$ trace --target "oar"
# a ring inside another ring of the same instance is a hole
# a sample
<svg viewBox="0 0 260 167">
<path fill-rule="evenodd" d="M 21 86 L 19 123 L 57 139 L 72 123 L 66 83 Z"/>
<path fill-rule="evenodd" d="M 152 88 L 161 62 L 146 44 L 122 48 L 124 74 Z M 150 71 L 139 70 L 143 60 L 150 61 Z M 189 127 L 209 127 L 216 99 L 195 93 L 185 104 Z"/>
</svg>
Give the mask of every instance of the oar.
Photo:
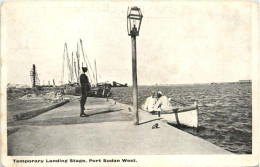
<svg viewBox="0 0 260 167">
<path fill-rule="evenodd" d="M 181 104 L 184 106 L 190 106 L 182 102 L 171 99 L 171 101 Z M 210 107 L 204 104 L 202 105 L 197 106 L 200 107 Z"/>
<path fill-rule="evenodd" d="M 181 102 L 171 99 L 171 101 L 181 104 L 185 106 L 189 106 L 188 105 L 182 102 Z"/>
</svg>

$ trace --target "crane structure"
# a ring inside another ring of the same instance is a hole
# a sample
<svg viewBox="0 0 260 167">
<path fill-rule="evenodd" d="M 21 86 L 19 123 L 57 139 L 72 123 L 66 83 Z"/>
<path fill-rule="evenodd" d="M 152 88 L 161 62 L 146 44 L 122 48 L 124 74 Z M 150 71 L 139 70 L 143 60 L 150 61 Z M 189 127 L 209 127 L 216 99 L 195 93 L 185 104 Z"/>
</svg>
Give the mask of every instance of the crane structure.
<svg viewBox="0 0 260 167">
<path fill-rule="evenodd" d="M 40 81 L 38 75 L 36 71 L 36 67 L 34 63 L 33 66 L 30 72 L 30 74 L 32 85 L 33 88 L 39 85 L 40 85 Z"/>
</svg>

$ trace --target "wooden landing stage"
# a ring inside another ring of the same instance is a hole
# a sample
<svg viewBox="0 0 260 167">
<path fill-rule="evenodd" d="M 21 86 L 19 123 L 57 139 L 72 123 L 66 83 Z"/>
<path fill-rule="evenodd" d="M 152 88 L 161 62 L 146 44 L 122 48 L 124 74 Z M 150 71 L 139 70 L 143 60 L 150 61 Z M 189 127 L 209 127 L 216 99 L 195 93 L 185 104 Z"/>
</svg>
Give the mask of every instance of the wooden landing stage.
<svg viewBox="0 0 260 167">
<path fill-rule="evenodd" d="M 21 156 L 36 155 L 182 155 L 187 154 L 191 155 L 220 154 L 233 154 L 213 144 L 171 126 L 159 119 L 157 115 L 151 115 L 140 110 L 140 125 L 134 125 L 133 118 L 133 113 L 128 110 L 130 106 L 118 103 L 110 99 L 88 98 L 85 112 L 90 117 L 79 117 L 79 102 L 78 97 L 74 97 L 72 101 L 60 107 L 47 112 L 29 120 L 14 121 L 8 124 L 8 128 L 18 129 L 8 136 L 8 151 L 9 155 Z M 160 128 L 152 129 L 152 126 L 157 122 Z"/>
</svg>

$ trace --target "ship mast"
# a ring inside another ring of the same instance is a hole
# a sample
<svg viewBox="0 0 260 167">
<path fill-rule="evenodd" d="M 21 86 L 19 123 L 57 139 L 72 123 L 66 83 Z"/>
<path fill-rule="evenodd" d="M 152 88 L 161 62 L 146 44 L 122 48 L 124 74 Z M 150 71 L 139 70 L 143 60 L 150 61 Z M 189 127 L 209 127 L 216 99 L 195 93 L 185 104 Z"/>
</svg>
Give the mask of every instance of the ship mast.
<svg viewBox="0 0 260 167">
<path fill-rule="evenodd" d="M 90 73 L 91 74 L 92 71 L 93 75 L 93 81 L 95 79 L 94 72 L 90 63 L 87 55 L 84 53 L 83 44 L 82 40 L 80 38 L 81 49 L 85 64 L 88 66 L 86 67 L 90 67 L 88 70 L 89 78 L 90 76 L 90 81 L 92 81 L 91 77 Z"/>
<path fill-rule="evenodd" d="M 95 60 L 94 64 L 95 62 L 95 67 L 96 79 L 96 85 L 98 82 L 97 77 L 97 73 L 96 62 L 96 58 Z"/>
<path fill-rule="evenodd" d="M 71 82 L 75 81 L 74 80 L 73 66 L 74 65 L 73 61 L 74 62 L 73 56 L 73 52 L 72 51 L 72 56 L 71 69 L 70 68 L 71 72 L 70 70 L 71 76 Z"/>
<path fill-rule="evenodd" d="M 72 67 L 73 67 L 71 63 L 70 64 L 70 59 L 68 53 L 67 43 L 65 43 L 64 48 L 63 60 L 63 64 L 62 79 L 62 83 L 64 79 L 64 66 L 65 58 L 68 58 L 67 59 L 67 67 L 69 71 L 68 74 L 68 78 L 69 82 L 72 82 L 73 78 L 73 71 Z M 66 53 L 66 57 L 65 57 L 65 53 Z"/>
<path fill-rule="evenodd" d="M 64 79 L 65 63 L 67 63 L 68 75 L 68 80 L 71 84 L 72 83 L 76 80 L 79 84 L 79 78 L 81 70 L 81 66 L 82 68 L 84 62 L 88 68 L 88 70 L 87 72 L 91 83 L 92 81 L 97 83 L 98 81 L 97 77 L 97 73 L 96 60 L 94 61 L 95 65 L 95 69 L 93 70 L 87 55 L 84 53 L 83 44 L 82 40 L 80 38 L 80 45 L 77 41 L 77 49 L 75 53 L 75 57 L 74 58 L 74 54 L 72 51 L 71 60 L 68 54 L 68 49 L 67 44 L 65 41 L 64 48 L 63 57 L 62 72 L 61 83 L 64 84 Z M 81 59 L 81 55 L 80 52 L 82 53 L 83 59 Z M 81 65 L 82 62 L 82 66 Z M 82 48 L 79 48 L 80 47 Z M 65 60 L 66 59 L 68 60 Z M 66 61 L 68 62 L 65 62 Z"/>
</svg>

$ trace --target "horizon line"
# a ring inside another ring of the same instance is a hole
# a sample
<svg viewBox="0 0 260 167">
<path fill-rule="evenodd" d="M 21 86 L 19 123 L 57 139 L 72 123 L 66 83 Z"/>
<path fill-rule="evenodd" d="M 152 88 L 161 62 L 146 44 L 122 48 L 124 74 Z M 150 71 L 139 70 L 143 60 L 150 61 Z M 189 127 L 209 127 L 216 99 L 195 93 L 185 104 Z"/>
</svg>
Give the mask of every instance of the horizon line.
<svg viewBox="0 0 260 167">
<path fill-rule="evenodd" d="M 162 84 L 164 83 L 160 84 L 140 84 L 137 86 L 164 86 L 179 85 L 197 85 L 202 84 L 200 85 L 207 84 L 212 84 L 227 83 L 240 83 L 240 81 L 250 81 L 252 84 L 252 79 L 248 79 L 248 80 L 230 81 L 216 82 L 201 82 L 197 83 L 199 82 L 195 83 L 175 83 L 171 84 L 173 83 L 168 84 L 166 83 Z M 25 85 L 31 87 L 27 84 L 19 83 L 7 83 L 7 85 L 10 84 Z M 128 86 L 133 86 L 132 84 L 128 84 Z M 59 86 L 61 85 L 57 85 L 55 86 Z M 52 85 L 54 84 L 49 84 Z M 42 86 L 44 85 L 39 85 Z M 46 85 L 48 85 L 47 83 Z"/>
</svg>

